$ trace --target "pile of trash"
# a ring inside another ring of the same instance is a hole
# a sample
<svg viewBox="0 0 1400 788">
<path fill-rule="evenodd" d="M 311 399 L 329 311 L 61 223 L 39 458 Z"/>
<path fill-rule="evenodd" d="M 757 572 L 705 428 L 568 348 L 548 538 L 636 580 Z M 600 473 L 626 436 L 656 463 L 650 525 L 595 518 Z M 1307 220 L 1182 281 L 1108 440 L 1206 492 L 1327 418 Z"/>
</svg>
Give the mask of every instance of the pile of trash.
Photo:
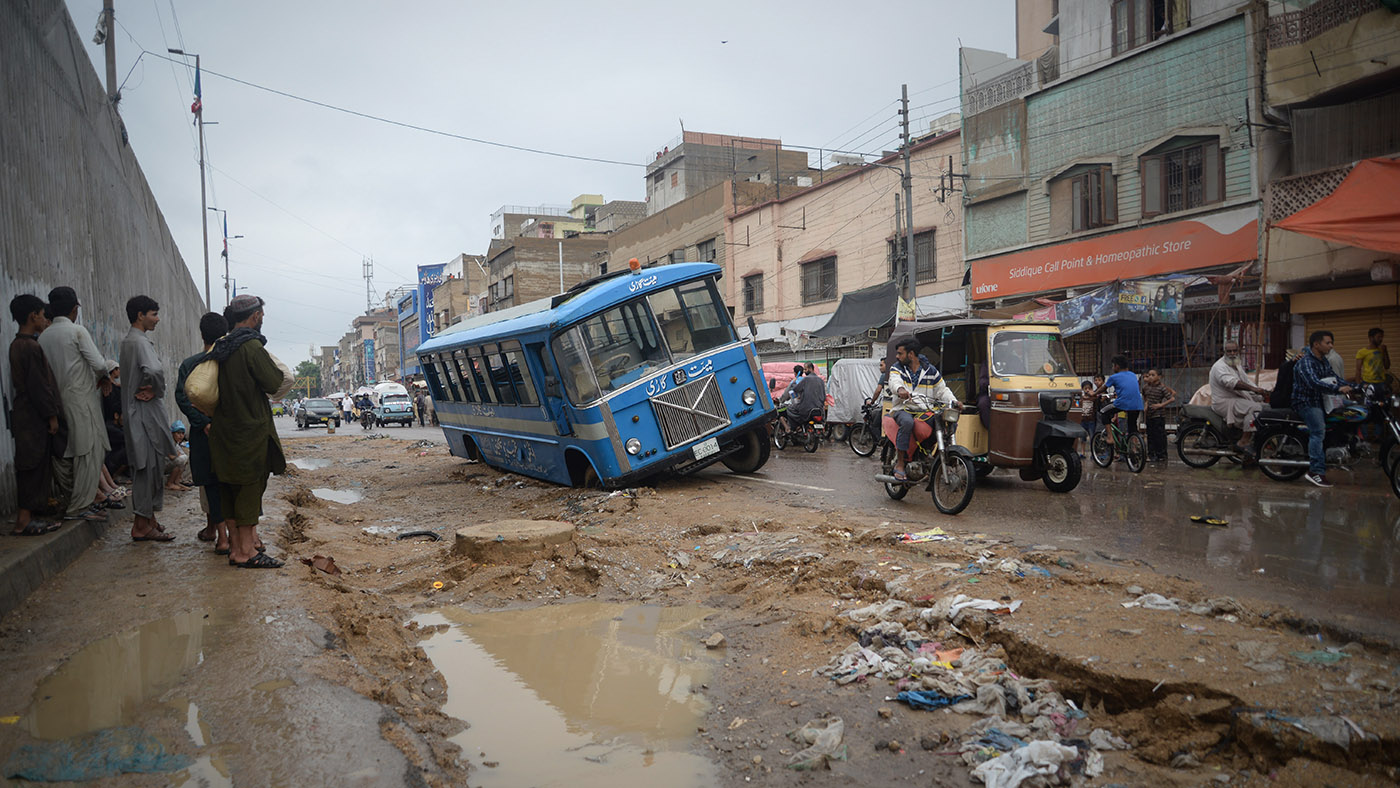
<svg viewBox="0 0 1400 788">
<path fill-rule="evenodd" d="M 1039 777 L 1044 785 L 1065 785 L 1103 773 L 1103 750 L 1130 749 L 1128 742 L 1104 729 L 1091 729 L 1087 713 L 1053 689 L 1052 681 L 1019 676 L 1007 666 L 1000 646 L 983 649 L 946 642 L 945 631 L 955 638 L 964 619 L 981 611 L 995 615 L 1010 615 L 1020 608 L 1022 601 L 1001 602 L 958 594 L 945 597 L 930 607 L 920 608 L 896 599 L 848 611 L 841 615 L 859 626 L 856 640 L 816 673 L 843 685 L 874 679 L 892 682 L 897 692 L 893 698 L 917 710 L 947 709 L 983 717 L 962 735 L 958 750 L 974 776 L 990 788 L 1015 788 L 1031 777 Z"/>
</svg>

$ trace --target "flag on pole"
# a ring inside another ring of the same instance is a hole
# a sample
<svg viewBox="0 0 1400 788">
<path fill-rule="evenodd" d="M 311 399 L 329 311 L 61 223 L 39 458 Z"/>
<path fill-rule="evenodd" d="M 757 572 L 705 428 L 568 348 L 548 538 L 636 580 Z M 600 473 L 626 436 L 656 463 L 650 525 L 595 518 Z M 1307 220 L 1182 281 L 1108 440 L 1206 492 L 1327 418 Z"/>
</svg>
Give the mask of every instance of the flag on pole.
<svg viewBox="0 0 1400 788">
<path fill-rule="evenodd" d="M 227 221 L 226 212 L 223 218 L 223 250 L 221 254 L 227 261 L 228 258 L 228 242 Z"/>
<path fill-rule="evenodd" d="M 202 112 L 202 99 L 200 71 L 197 65 L 196 71 L 196 75 L 194 83 L 194 99 L 191 105 L 191 112 L 197 116 Z"/>
</svg>

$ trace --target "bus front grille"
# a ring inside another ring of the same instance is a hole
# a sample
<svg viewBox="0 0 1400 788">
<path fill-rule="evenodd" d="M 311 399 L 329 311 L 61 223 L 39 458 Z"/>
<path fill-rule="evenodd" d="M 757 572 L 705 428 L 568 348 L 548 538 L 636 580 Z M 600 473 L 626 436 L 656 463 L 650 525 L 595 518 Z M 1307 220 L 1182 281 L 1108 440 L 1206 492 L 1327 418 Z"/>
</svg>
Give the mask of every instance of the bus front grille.
<svg viewBox="0 0 1400 788">
<path fill-rule="evenodd" d="M 710 375 L 690 382 L 677 388 L 657 394 L 650 399 L 668 451 L 695 439 L 726 427 L 731 422 L 714 376 Z"/>
</svg>

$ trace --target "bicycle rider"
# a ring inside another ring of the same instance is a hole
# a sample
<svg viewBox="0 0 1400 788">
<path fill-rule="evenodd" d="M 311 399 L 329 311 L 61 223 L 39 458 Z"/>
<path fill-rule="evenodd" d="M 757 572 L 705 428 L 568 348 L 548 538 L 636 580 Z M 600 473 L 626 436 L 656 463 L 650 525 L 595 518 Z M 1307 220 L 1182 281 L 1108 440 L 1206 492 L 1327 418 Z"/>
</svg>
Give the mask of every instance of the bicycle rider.
<svg viewBox="0 0 1400 788">
<path fill-rule="evenodd" d="M 1093 392 L 1093 396 L 1101 396 L 1110 388 L 1114 389 L 1115 397 L 1111 405 L 1103 411 L 1106 415 L 1116 410 L 1126 412 L 1127 422 L 1125 433 L 1130 435 L 1137 433 L 1138 420 L 1144 409 L 1144 404 L 1137 376 L 1129 370 L 1129 363 L 1126 356 L 1120 354 L 1112 357 L 1111 362 L 1113 373 Z"/>
<path fill-rule="evenodd" d="M 897 429 L 895 443 L 896 453 L 894 475 L 900 481 L 907 480 L 906 462 L 916 420 L 915 415 L 930 410 L 935 402 L 951 405 L 956 402 L 956 397 L 944 381 L 942 375 L 927 358 L 918 353 L 919 346 L 916 340 L 906 337 L 898 342 L 895 354 L 896 364 L 890 371 L 889 389 L 892 396 L 892 408 L 881 422 L 893 422 Z"/>
</svg>

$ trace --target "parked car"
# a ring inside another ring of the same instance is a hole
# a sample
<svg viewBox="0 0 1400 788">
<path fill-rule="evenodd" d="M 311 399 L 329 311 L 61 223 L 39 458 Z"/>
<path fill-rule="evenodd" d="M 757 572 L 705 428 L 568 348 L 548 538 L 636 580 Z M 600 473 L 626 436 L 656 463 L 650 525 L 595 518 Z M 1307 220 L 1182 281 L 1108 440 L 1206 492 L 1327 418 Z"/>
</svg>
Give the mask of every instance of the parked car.
<svg viewBox="0 0 1400 788">
<path fill-rule="evenodd" d="M 312 425 L 331 424 L 339 428 L 341 421 L 341 412 L 339 406 L 327 399 L 319 398 L 312 398 L 298 404 L 294 409 L 294 418 L 298 429 L 304 429 Z"/>
</svg>

